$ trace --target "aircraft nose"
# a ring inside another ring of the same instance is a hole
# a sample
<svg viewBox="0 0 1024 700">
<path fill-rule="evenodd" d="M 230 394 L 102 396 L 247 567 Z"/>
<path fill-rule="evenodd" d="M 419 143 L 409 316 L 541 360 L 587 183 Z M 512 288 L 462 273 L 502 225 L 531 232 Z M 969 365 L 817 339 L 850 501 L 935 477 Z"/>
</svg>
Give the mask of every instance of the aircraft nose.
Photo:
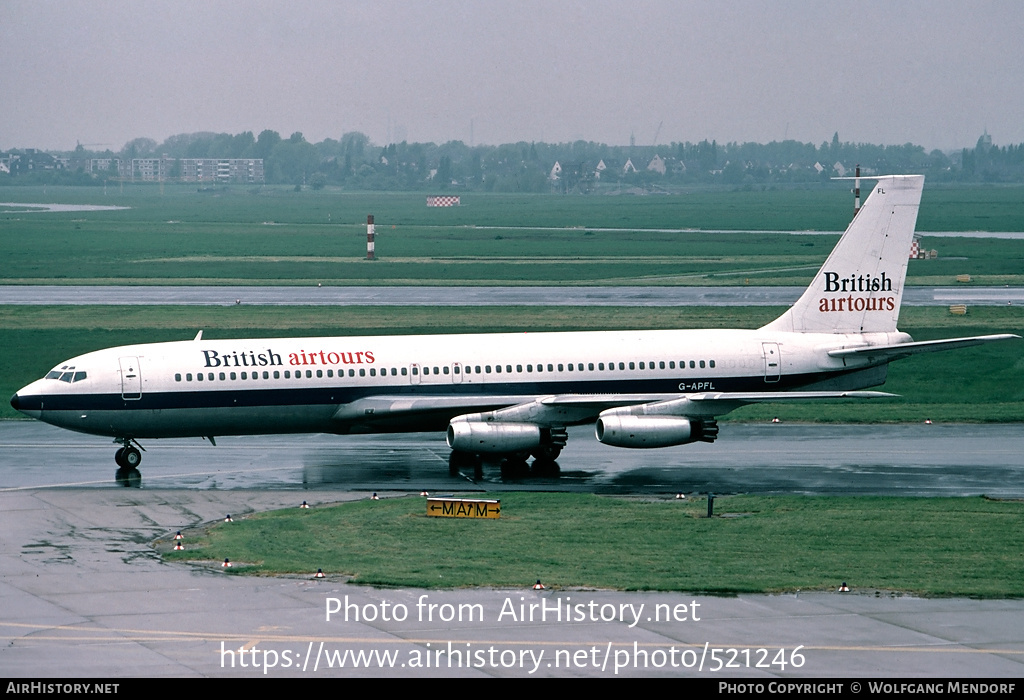
<svg viewBox="0 0 1024 700">
<path fill-rule="evenodd" d="M 16 410 L 19 410 L 19 397 L 17 393 L 16 393 L 11 397 L 10 402 L 11 406 Z"/>
</svg>

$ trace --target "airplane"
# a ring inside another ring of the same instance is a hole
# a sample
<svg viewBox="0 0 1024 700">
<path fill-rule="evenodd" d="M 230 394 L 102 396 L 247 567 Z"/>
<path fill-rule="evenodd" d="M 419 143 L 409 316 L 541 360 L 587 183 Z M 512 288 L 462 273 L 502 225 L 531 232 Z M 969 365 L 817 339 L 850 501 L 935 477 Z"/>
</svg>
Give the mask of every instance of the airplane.
<svg viewBox="0 0 1024 700">
<path fill-rule="evenodd" d="M 882 176 L 800 299 L 778 318 L 757 330 L 666 330 L 204 340 L 200 330 L 193 340 L 122 346 L 94 351 L 65 361 L 12 396 L 11 405 L 25 415 L 77 432 L 112 437 L 119 445 L 114 462 L 122 469 L 135 471 L 142 459 L 140 439 L 206 437 L 215 445 L 216 436 L 312 432 L 342 434 L 445 431 L 453 469 L 498 456 L 523 463 L 532 455 L 538 464 L 553 463 L 567 442 L 566 426 L 593 423 L 600 443 L 625 448 L 655 448 L 714 441 L 718 435 L 717 418 L 743 405 L 767 401 L 879 398 L 894 395 L 865 389 L 883 384 L 891 361 L 921 353 L 960 348 L 1021 337 L 1005 334 L 917 342 L 896 328 L 924 179 L 923 175 Z"/>
</svg>

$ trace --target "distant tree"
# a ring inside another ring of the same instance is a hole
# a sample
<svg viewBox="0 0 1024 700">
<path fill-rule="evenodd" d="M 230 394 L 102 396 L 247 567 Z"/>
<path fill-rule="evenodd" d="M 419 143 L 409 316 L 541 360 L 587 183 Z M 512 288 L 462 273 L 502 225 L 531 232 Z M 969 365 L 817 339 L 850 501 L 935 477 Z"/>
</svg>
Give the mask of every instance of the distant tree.
<svg viewBox="0 0 1024 700">
<path fill-rule="evenodd" d="M 150 138 L 136 138 L 126 143 L 121 152 L 126 158 L 139 158 L 149 156 L 156 152 L 157 145 L 156 141 Z"/>
<path fill-rule="evenodd" d="M 278 132 L 270 130 L 264 130 L 258 136 L 255 144 L 254 153 L 256 158 L 261 158 L 265 160 L 269 158 L 275 146 L 282 141 Z"/>
</svg>

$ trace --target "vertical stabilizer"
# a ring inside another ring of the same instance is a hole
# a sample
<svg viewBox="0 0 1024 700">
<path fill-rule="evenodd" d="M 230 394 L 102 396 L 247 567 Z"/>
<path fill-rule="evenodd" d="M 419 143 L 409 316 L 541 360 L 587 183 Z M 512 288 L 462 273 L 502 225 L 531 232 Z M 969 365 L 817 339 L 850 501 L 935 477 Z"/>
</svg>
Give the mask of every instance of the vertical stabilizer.
<svg viewBox="0 0 1024 700">
<path fill-rule="evenodd" d="M 896 331 L 908 263 L 924 180 L 922 175 L 880 177 L 873 190 L 824 264 L 800 299 L 784 314 L 762 330 L 793 332 L 848 333 L 887 332 Z"/>
</svg>

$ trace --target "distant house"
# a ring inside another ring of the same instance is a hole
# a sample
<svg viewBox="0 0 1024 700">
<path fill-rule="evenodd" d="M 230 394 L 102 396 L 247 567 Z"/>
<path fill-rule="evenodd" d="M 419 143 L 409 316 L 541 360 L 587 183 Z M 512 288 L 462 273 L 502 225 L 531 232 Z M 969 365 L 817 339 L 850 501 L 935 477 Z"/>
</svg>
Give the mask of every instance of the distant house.
<svg viewBox="0 0 1024 700">
<path fill-rule="evenodd" d="M 556 161 L 551 170 L 548 177 L 552 181 L 557 181 L 560 177 L 562 170 L 560 163 Z"/>
<path fill-rule="evenodd" d="M 660 173 L 658 174 L 664 175 L 667 169 L 665 162 L 657 153 L 647 166 L 646 170 Z"/>
<path fill-rule="evenodd" d="M 62 164 L 51 155 L 33 148 L 29 148 L 19 152 L 11 152 L 6 156 L 7 172 L 13 175 L 18 175 L 41 170 L 55 170 L 62 169 Z"/>
<path fill-rule="evenodd" d="M 623 167 L 623 173 L 625 174 L 634 173 L 638 172 L 636 167 L 633 164 L 630 157 L 626 163 Z"/>
<path fill-rule="evenodd" d="M 834 171 L 838 174 L 839 177 L 845 177 L 847 170 L 841 162 L 837 161 L 833 166 Z"/>
<path fill-rule="evenodd" d="M 600 179 L 602 172 L 607 169 L 607 167 L 603 159 L 600 160 L 595 169 L 594 176 L 595 179 Z"/>
</svg>

